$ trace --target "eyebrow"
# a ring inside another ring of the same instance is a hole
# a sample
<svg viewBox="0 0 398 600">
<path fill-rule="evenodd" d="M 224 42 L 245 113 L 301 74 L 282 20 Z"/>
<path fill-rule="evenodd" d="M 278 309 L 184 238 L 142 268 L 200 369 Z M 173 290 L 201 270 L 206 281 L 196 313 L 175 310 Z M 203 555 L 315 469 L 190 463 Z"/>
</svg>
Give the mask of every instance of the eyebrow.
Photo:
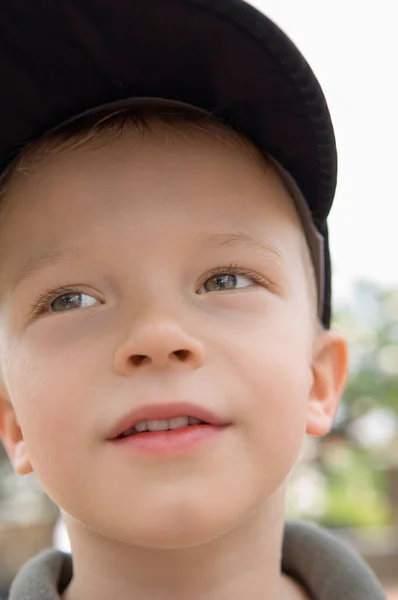
<svg viewBox="0 0 398 600">
<path fill-rule="evenodd" d="M 197 238 L 201 243 L 213 243 L 225 247 L 231 247 L 243 244 L 251 248 L 264 250 L 269 254 L 276 256 L 283 263 L 283 256 L 279 249 L 268 241 L 258 236 L 251 232 L 239 231 L 234 232 L 216 233 L 207 233 L 202 235 Z M 31 257 L 13 280 L 11 286 L 11 290 L 15 289 L 17 285 L 46 267 L 62 263 L 82 253 L 82 247 L 76 243 L 75 245 L 64 246 L 48 252 L 39 257 Z"/>
<path fill-rule="evenodd" d="M 11 285 L 11 289 L 14 290 L 17 285 L 22 281 L 30 277 L 46 267 L 66 262 L 69 259 L 82 253 L 82 247 L 76 244 L 74 245 L 64 246 L 48 252 L 39 257 L 31 257 L 26 263 L 13 280 Z"/>
<path fill-rule="evenodd" d="M 214 243 L 223 246 L 229 247 L 243 244 L 251 248 L 264 250 L 269 254 L 276 256 L 279 261 L 283 262 L 283 256 L 281 251 L 274 245 L 267 240 L 251 232 L 241 231 L 234 231 L 236 232 L 214 233 L 205 234 L 199 237 L 199 241 Z"/>
</svg>

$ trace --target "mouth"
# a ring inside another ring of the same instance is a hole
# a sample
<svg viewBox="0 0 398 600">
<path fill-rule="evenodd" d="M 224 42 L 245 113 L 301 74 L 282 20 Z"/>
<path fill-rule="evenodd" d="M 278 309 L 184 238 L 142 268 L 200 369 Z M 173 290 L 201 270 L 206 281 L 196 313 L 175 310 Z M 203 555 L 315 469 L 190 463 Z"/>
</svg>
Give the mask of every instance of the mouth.
<svg viewBox="0 0 398 600">
<path fill-rule="evenodd" d="M 155 420 L 142 420 L 138 422 L 133 426 L 128 428 L 121 433 L 116 439 L 121 439 L 139 434 L 143 434 L 151 432 L 177 430 L 197 425 L 208 425 L 210 424 L 191 416 L 179 416 L 171 419 Z"/>
<path fill-rule="evenodd" d="M 176 459 L 181 457 L 185 460 L 207 450 L 212 450 L 224 438 L 223 434 L 231 424 L 222 419 L 205 409 L 188 403 L 180 403 L 176 404 L 146 405 L 138 408 L 121 420 L 114 430 L 109 440 L 114 448 L 119 448 L 134 455 L 157 460 L 171 458 Z"/>
<path fill-rule="evenodd" d="M 146 405 L 140 407 L 123 417 L 116 426 L 108 439 L 113 440 L 118 440 L 130 437 L 147 435 L 151 433 L 184 430 L 192 428 L 216 427 L 217 428 L 224 427 L 230 424 L 204 408 L 187 403 L 179 403 L 177 404 Z"/>
</svg>

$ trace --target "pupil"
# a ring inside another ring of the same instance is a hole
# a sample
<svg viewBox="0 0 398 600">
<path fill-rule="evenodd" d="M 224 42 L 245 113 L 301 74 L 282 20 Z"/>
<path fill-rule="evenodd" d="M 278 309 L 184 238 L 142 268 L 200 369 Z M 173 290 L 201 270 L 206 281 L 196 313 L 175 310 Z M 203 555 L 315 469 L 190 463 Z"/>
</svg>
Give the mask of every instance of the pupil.
<svg viewBox="0 0 398 600">
<path fill-rule="evenodd" d="M 219 276 L 215 279 L 216 287 L 226 288 L 228 289 L 232 287 L 236 282 L 236 276 L 232 274 L 229 274 L 225 275 Z"/>
<path fill-rule="evenodd" d="M 78 294 L 69 294 L 55 300 L 51 305 L 52 310 L 63 309 L 72 309 L 79 305 L 79 301 L 80 295 Z"/>
</svg>

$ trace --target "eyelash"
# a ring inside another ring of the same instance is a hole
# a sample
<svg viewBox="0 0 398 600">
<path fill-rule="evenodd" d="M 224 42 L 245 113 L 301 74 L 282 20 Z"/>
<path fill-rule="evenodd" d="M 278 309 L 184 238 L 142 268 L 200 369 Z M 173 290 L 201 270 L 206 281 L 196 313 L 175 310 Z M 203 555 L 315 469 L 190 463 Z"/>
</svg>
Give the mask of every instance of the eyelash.
<svg viewBox="0 0 398 600">
<path fill-rule="evenodd" d="M 219 275 L 227 273 L 230 274 L 241 275 L 246 276 L 253 280 L 254 282 L 270 289 L 273 287 L 271 283 L 258 273 L 250 271 L 242 267 L 238 267 L 238 263 L 232 263 L 227 267 L 220 267 L 210 271 L 204 277 L 200 287 L 210 278 Z"/>
<path fill-rule="evenodd" d="M 37 298 L 32 303 L 30 307 L 30 314 L 32 318 L 36 317 L 43 313 L 47 311 L 51 302 L 58 298 L 60 296 L 67 294 L 79 294 L 83 293 L 81 287 L 75 286 L 59 286 L 61 287 L 48 289 L 44 292 Z"/>
<path fill-rule="evenodd" d="M 83 293 L 81 287 L 75 286 L 59 286 L 61 287 L 48 289 L 32 302 L 29 310 L 32 319 L 47 311 L 51 302 L 58 298 L 60 296 L 68 294 L 79 294 Z M 212 270 L 205 275 L 200 287 L 210 278 L 224 273 L 247 276 L 256 283 L 269 289 L 273 287 L 272 284 L 259 274 L 237 266 L 237 263 L 232 263 L 227 267 L 220 267 Z"/>
</svg>

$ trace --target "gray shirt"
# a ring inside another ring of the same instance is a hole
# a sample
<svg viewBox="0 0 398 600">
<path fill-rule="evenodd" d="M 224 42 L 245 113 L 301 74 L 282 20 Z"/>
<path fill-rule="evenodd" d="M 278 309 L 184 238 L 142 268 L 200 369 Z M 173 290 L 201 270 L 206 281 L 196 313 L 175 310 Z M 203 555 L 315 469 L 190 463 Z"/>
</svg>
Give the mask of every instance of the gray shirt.
<svg viewBox="0 0 398 600">
<path fill-rule="evenodd" d="M 325 530 L 315 525 L 296 521 L 287 521 L 285 525 L 282 552 L 282 571 L 295 579 L 303 585 L 314 600 L 386 600 L 382 587 L 371 570 L 352 549 Z M 18 574 L 12 585 L 9 600 L 58 600 L 72 578 L 72 561 L 70 556 L 57 550 L 48 550 L 37 556 L 27 563 Z"/>
</svg>

